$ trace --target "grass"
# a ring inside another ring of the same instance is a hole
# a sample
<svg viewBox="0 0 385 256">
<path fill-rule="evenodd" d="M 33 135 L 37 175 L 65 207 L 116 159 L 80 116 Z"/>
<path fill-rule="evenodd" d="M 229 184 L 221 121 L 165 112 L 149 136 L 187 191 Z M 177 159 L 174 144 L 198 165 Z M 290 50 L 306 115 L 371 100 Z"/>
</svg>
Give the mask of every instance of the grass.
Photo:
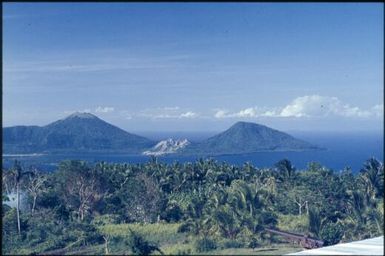
<svg viewBox="0 0 385 256">
<path fill-rule="evenodd" d="M 294 232 L 303 234 L 307 232 L 308 226 L 308 217 L 306 214 L 300 215 L 302 216 L 296 215 L 287 215 L 279 214 L 278 217 L 278 223 L 277 227 L 281 230 L 290 232 Z"/>
<path fill-rule="evenodd" d="M 130 234 L 129 229 L 142 235 L 148 240 L 160 244 L 168 244 L 168 243 L 172 244 L 176 241 L 185 239 L 186 235 L 182 233 L 178 233 L 177 231 L 180 224 L 178 223 L 172 223 L 168 224 L 164 223 L 158 223 L 148 224 L 135 223 L 131 224 L 110 224 L 99 227 L 101 232 L 112 236 L 117 236 L 124 237 Z"/>
<path fill-rule="evenodd" d="M 116 255 L 130 254 L 130 250 L 125 242 L 127 241 L 130 229 L 143 235 L 147 240 L 158 244 L 160 248 L 165 255 L 280 255 L 300 251 L 303 249 L 295 244 L 288 243 L 264 245 L 262 247 L 254 249 L 248 248 L 236 248 L 218 249 L 206 252 L 198 253 L 195 251 L 194 244 L 196 237 L 190 236 L 184 233 L 178 233 L 177 231 L 180 224 L 178 223 L 172 224 L 163 223 L 145 224 L 133 223 L 135 224 L 108 224 L 99 227 L 99 230 L 103 233 L 117 239 L 115 241 L 111 240 L 110 243 L 110 253 Z M 74 249 L 67 253 L 69 255 L 104 255 L 104 245 L 100 244 L 83 248 Z M 157 251 L 154 255 L 159 255 Z"/>
</svg>

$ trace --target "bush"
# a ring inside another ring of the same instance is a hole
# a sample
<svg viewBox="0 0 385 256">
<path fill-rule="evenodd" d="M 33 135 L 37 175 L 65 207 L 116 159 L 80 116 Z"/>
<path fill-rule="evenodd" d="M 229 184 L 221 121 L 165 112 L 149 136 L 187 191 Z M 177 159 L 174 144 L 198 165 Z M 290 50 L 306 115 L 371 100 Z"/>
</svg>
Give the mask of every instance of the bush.
<svg viewBox="0 0 385 256">
<path fill-rule="evenodd" d="M 146 240 L 143 236 L 138 233 L 134 232 L 130 230 L 129 247 L 130 245 L 131 250 L 134 254 L 143 255 L 148 255 L 155 251 L 158 251 L 162 253 L 158 246 Z"/>
<path fill-rule="evenodd" d="M 248 245 L 248 248 L 253 248 L 253 249 L 258 247 L 260 245 L 257 239 L 256 238 L 252 238 Z"/>
<path fill-rule="evenodd" d="M 161 217 L 162 219 L 167 221 L 168 222 L 177 222 L 182 218 L 183 214 L 182 209 L 175 203 L 170 203 L 164 211 L 162 212 Z"/>
<path fill-rule="evenodd" d="M 216 242 L 213 240 L 205 237 L 197 240 L 196 241 L 194 245 L 196 251 L 199 252 L 205 252 L 216 249 L 217 247 Z"/>
<path fill-rule="evenodd" d="M 182 224 L 178 227 L 177 231 L 178 233 L 182 233 L 189 232 L 192 230 L 191 223 L 187 222 Z"/>
<path fill-rule="evenodd" d="M 275 213 L 268 211 L 262 211 L 259 217 L 259 223 L 263 223 L 261 224 L 268 226 L 273 226 L 277 225 L 278 221 L 277 215 Z"/>
<path fill-rule="evenodd" d="M 325 224 L 320 233 L 320 234 L 321 239 L 323 239 L 325 243 L 325 245 L 333 245 L 339 243 L 343 235 L 343 230 L 340 224 L 336 223 L 329 222 Z"/>
<path fill-rule="evenodd" d="M 235 240 L 226 240 L 223 244 L 224 249 L 229 248 L 240 248 L 244 247 L 243 243 L 239 241 Z"/>
</svg>

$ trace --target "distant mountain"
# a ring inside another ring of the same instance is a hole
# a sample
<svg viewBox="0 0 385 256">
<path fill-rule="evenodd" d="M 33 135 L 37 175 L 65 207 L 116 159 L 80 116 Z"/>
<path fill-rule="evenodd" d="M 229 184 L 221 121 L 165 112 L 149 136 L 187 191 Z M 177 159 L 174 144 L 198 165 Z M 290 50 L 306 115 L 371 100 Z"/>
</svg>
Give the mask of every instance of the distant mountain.
<svg viewBox="0 0 385 256">
<path fill-rule="evenodd" d="M 227 130 L 212 137 L 202 142 L 192 144 L 179 152 L 185 154 L 219 155 L 222 154 L 238 154 L 268 151 L 299 151 L 316 150 L 320 148 L 307 142 L 295 138 L 287 134 L 260 124 L 245 122 L 237 122 Z"/>
<path fill-rule="evenodd" d="M 143 155 L 152 155 L 157 156 L 176 153 L 190 144 L 190 142 L 186 139 L 179 140 L 167 139 L 168 140 L 163 140 L 158 143 L 152 148 L 149 150 L 143 152 Z"/>
<path fill-rule="evenodd" d="M 143 137 L 129 133 L 100 119 L 94 115 L 87 113 L 81 113 L 77 112 L 63 119 L 44 126 L 19 126 L 3 128 L 3 154 L 59 153 L 73 153 L 77 152 L 92 153 L 120 153 L 153 155 L 157 156 L 175 153 L 185 155 L 206 155 L 239 154 L 266 151 L 303 151 L 321 149 L 316 146 L 304 141 L 295 138 L 285 133 L 270 128 L 266 126 L 253 123 L 239 122 L 235 124 L 227 130 L 199 143 L 191 143 L 186 140 L 175 140 L 170 139 L 158 142 L 153 141 Z"/>
<path fill-rule="evenodd" d="M 155 142 L 143 137 L 129 133 L 100 119 L 94 115 L 87 113 L 77 113 L 71 115 L 66 118 L 41 127 L 37 126 L 19 126 L 3 128 L 3 153 L 35 153 L 46 152 L 50 153 L 55 152 L 119 152 L 138 154 L 155 145 Z"/>
</svg>

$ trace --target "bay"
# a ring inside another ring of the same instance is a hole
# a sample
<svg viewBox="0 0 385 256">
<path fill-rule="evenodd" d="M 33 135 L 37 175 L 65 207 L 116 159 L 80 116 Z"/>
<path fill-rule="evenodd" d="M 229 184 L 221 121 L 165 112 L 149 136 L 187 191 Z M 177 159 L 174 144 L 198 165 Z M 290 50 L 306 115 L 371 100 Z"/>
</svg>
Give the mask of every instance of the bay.
<svg viewBox="0 0 385 256">
<path fill-rule="evenodd" d="M 278 161 L 285 158 L 290 160 L 295 167 L 300 170 L 305 169 L 310 162 L 317 162 L 326 167 L 336 171 L 342 170 L 346 167 L 350 167 L 353 172 L 358 172 L 362 167 L 364 162 L 371 157 L 374 157 L 382 162 L 384 158 L 384 137 L 382 132 L 305 132 L 293 131 L 289 134 L 324 148 L 327 150 L 298 152 L 264 152 L 236 155 L 206 156 L 202 158 L 211 157 L 220 162 L 226 162 L 230 164 L 239 165 L 249 162 L 255 166 L 260 168 L 273 166 Z M 28 155 L 3 155 L 3 167 L 9 168 L 15 159 L 20 160 L 25 167 L 32 165 L 47 171 L 54 171 L 60 161 L 69 159 L 84 160 L 90 163 L 94 163 L 102 161 L 117 163 L 143 163 L 149 161 L 150 157 L 139 155 L 111 154 L 86 154 L 81 154 L 41 155 L 42 154 Z M 175 133 L 167 133 L 145 133 L 147 137 L 158 140 L 172 137 L 175 138 L 186 138 L 192 141 L 200 141 L 212 135 L 212 133 L 192 133 L 187 132 Z M 167 155 L 158 157 L 158 161 L 169 163 L 176 161 L 183 162 L 191 162 L 199 159 L 199 156 L 187 156 Z"/>
</svg>

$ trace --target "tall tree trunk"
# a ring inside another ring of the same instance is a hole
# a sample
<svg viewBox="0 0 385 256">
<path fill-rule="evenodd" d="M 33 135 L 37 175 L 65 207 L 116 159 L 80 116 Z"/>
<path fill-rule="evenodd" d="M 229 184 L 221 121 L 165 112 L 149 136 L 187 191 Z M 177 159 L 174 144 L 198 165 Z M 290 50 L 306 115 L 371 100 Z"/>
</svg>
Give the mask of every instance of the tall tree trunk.
<svg viewBox="0 0 385 256">
<path fill-rule="evenodd" d="M 306 214 L 309 215 L 309 212 L 308 201 L 305 201 Z"/>
<path fill-rule="evenodd" d="M 295 201 L 299 208 L 298 207 L 299 211 L 299 212 L 300 217 L 302 213 L 302 209 L 303 205 L 299 202 Z"/>
<path fill-rule="evenodd" d="M 33 198 L 32 212 L 32 216 L 34 213 L 35 208 L 36 204 L 36 200 L 37 198 L 35 195 Z"/>
<path fill-rule="evenodd" d="M 21 234 L 20 219 L 20 202 L 19 187 L 19 183 L 17 183 L 16 188 L 17 198 L 17 202 L 16 206 L 17 210 L 17 220 L 18 228 L 18 232 L 19 236 Z"/>
<path fill-rule="evenodd" d="M 105 254 L 108 255 L 109 254 L 109 250 L 108 243 L 109 237 L 107 236 L 103 236 L 103 238 L 105 241 Z"/>
</svg>

